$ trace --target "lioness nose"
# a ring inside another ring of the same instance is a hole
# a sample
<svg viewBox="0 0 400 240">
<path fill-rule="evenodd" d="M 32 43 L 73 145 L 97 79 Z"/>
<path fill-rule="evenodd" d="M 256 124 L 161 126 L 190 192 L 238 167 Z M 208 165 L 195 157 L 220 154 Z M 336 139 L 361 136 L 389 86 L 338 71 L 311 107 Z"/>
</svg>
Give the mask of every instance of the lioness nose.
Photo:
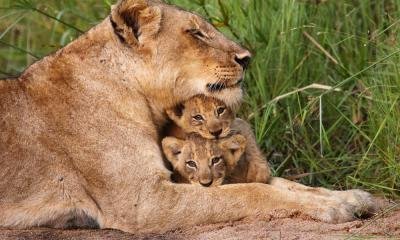
<svg viewBox="0 0 400 240">
<path fill-rule="evenodd" d="M 217 138 L 221 135 L 222 131 L 222 129 L 219 130 L 214 132 L 210 132 L 211 134 L 212 135 Z"/>
<path fill-rule="evenodd" d="M 212 182 L 212 179 L 210 182 L 204 183 L 200 181 L 200 184 L 205 187 L 207 187 L 211 186 Z"/>
<path fill-rule="evenodd" d="M 235 61 L 240 65 L 241 65 L 244 70 L 247 69 L 248 66 L 250 62 L 251 58 L 251 53 L 248 51 L 246 50 L 240 53 L 236 53 L 235 56 Z"/>
</svg>

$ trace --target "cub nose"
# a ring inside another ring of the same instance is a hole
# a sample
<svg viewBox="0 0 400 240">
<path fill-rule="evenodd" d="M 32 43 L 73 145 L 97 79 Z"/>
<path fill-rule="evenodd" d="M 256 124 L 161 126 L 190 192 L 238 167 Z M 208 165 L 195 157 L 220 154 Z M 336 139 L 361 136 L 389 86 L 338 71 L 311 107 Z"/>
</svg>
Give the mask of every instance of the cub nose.
<svg viewBox="0 0 400 240">
<path fill-rule="evenodd" d="M 211 180 L 210 182 L 206 183 L 204 183 L 200 181 L 200 183 L 203 187 L 207 187 L 211 186 L 211 185 L 213 181 Z"/>
<path fill-rule="evenodd" d="M 211 134 L 212 135 L 217 138 L 221 135 L 222 131 L 222 129 L 219 130 L 214 132 L 210 132 Z"/>
<path fill-rule="evenodd" d="M 250 52 L 246 50 L 246 51 L 240 53 L 236 53 L 235 56 L 235 61 L 240 65 L 241 65 L 244 70 L 247 69 L 251 59 L 251 54 Z"/>
</svg>

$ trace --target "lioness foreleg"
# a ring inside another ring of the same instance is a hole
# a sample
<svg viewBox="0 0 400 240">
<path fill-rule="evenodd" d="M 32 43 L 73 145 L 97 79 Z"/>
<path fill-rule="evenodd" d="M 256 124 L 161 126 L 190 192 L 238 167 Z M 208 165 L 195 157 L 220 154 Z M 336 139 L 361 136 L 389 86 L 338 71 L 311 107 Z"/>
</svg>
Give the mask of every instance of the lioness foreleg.
<svg viewBox="0 0 400 240">
<path fill-rule="evenodd" d="M 340 200 L 345 202 L 352 207 L 355 214 L 360 215 L 370 215 L 376 211 L 376 207 L 370 194 L 364 191 L 358 189 L 354 189 L 342 191 L 335 191 L 320 187 L 311 187 L 303 185 L 299 183 L 282 178 L 276 177 L 272 177 L 269 183 L 270 185 L 290 191 L 300 194 L 312 194 L 318 197 L 318 196 L 322 198 L 327 197 L 336 198 Z"/>
<path fill-rule="evenodd" d="M 303 192 L 291 191 L 287 189 L 271 185 L 254 183 L 248 184 L 231 184 L 213 188 L 205 188 L 193 185 L 171 183 L 163 180 L 150 197 L 151 201 L 146 202 L 145 206 L 139 207 L 141 214 L 139 229 L 148 232 L 161 232 L 180 227 L 188 227 L 196 225 L 238 220 L 247 217 L 252 217 L 265 218 L 276 211 L 281 211 L 289 213 L 303 214 L 311 217 L 315 219 L 327 222 L 343 222 L 352 220 L 357 206 L 342 199 L 331 195 L 320 195 L 310 192 Z M 364 197 L 363 201 L 368 204 L 370 203 L 369 195 Z"/>
</svg>

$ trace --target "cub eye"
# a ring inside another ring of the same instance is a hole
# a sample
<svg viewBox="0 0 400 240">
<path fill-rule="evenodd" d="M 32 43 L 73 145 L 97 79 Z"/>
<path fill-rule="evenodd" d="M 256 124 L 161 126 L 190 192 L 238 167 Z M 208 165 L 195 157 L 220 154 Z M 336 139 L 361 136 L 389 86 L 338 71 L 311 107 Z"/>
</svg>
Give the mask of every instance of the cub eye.
<svg viewBox="0 0 400 240">
<path fill-rule="evenodd" d="M 195 162 L 193 161 L 187 161 L 186 164 L 188 167 L 193 168 L 197 168 L 197 166 Z"/>
<path fill-rule="evenodd" d="M 226 108 L 224 107 L 219 107 L 218 109 L 217 107 L 217 112 L 218 116 L 223 114 L 225 112 Z"/>
<path fill-rule="evenodd" d="M 202 121 L 205 119 L 200 115 L 196 115 L 192 118 L 195 119 L 197 121 Z"/>
<path fill-rule="evenodd" d="M 215 157 L 213 158 L 212 159 L 212 165 L 215 165 L 221 162 L 222 158 L 220 157 Z"/>
</svg>

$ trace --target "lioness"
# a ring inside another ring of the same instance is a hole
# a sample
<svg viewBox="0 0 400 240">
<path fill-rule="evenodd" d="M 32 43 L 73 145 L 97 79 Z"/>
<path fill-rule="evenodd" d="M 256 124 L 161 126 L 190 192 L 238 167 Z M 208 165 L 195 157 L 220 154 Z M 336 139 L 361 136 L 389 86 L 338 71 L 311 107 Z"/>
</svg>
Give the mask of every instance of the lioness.
<svg viewBox="0 0 400 240">
<path fill-rule="evenodd" d="M 256 182 L 265 183 L 270 179 L 271 171 L 265 158 L 258 147 L 250 125 L 246 122 L 239 118 L 235 118 L 233 111 L 222 101 L 212 97 L 201 95 L 196 95 L 188 100 L 170 109 L 166 110 L 167 115 L 173 120 L 173 124 L 169 124 L 166 135 L 174 136 L 185 140 L 186 134 L 196 133 L 207 139 L 224 138 L 233 131 L 243 135 L 247 140 L 247 144 L 245 150 L 245 155 L 240 162 L 241 167 L 236 169 L 233 175 L 237 177 L 236 182 Z"/>
<path fill-rule="evenodd" d="M 262 217 L 277 209 L 297 212 L 328 222 L 340 222 L 352 220 L 356 211 L 373 209 L 370 194 L 358 190 L 344 191 L 342 195 L 329 190 L 323 195 L 300 189 L 291 190 L 284 184 L 271 185 L 258 183 L 224 185 L 218 188 L 205 188 L 188 184 L 175 184 L 170 181 L 170 172 L 164 167 L 160 143 L 160 131 L 167 118 L 165 110 L 198 94 L 216 97 L 231 107 L 239 104 L 242 97 L 241 83 L 244 70 L 251 56 L 248 51 L 225 37 L 211 25 L 197 15 L 155 0 L 120 0 L 112 9 L 110 16 L 76 40 L 55 53 L 33 64 L 19 78 L 0 81 L 0 226 L 11 228 L 24 228 L 36 226 L 64 226 L 65 222 L 93 223 L 101 228 L 112 228 L 130 232 L 161 232 L 179 227 L 186 227 L 201 224 L 235 220 L 250 216 Z"/>
<path fill-rule="evenodd" d="M 240 134 L 233 135 L 223 139 L 215 140 L 206 139 L 196 134 L 189 134 L 184 140 L 173 137 L 167 137 L 162 140 L 162 147 L 167 159 L 171 162 L 174 172 L 172 178 L 175 182 L 182 183 L 186 183 L 199 184 L 205 187 L 214 186 L 218 186 L 224 183 L 230 183 L 231 174 L 237 166 L 238 162 L 241 158 L 246 146 L 246 138 Z M 242 178 L 238 182 L 246 182 L 246 174 L 243 174 L 247 169 L 241 169 L 240 174 L 236 179 Z"/>
</svg>

